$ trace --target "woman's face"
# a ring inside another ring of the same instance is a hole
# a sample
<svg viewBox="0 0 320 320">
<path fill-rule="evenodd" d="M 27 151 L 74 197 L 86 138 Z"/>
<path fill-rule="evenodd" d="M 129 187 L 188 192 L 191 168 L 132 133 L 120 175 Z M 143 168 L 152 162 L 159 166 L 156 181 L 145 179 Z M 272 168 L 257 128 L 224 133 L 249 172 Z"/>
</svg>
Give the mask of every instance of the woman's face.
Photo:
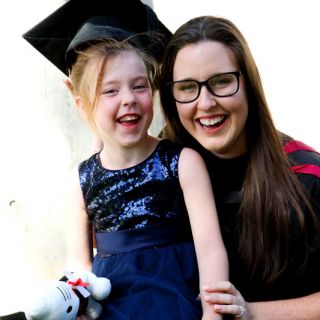
<svg viewBox="0 0 320 320">
<path fill-rule="evenodd" d="M 204 147 L 221 158 L 232 158 L 240 155 L 246 152 L 246 139 L 245 126 L 248 113 L 248 104 L 247 100 L 244 80 L 241 74 L 239 80 L 240 83 L 238 92 L 231 96 L 227 97 L 218 97 L 214 95 L 208 90 L 206 86 L 202 86 L 199 97 L 195 101 L 187 103 L 182 103 L 176 102 L 177 109 L 181 122 L 187 131 Z M 239 71 L 239 68 L 233 52 L 220 42 L 210 41 L 204 41 L 199 43 L 185 46 L 178 52 L 174 66 L 173 73 L 173 81 L 191 79 L 199 81 L 204 81 L 217 74 L 228 72 Z"/>
</svg>

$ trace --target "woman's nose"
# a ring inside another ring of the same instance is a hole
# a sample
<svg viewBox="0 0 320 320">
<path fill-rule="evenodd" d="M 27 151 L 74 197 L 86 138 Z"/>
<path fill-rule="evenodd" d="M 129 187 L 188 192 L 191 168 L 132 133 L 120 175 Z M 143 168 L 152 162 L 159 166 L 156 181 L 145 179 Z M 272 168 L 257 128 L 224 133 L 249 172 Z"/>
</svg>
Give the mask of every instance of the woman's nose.
<svg viewBox="0 0 320 320">
<path fill-rule="evenodd" d="M 216 101 L 216 97 L 210 92 L 206 86 L 202 86 L 198 99 L 197 104 L 198 109 L 207 110 L 215 106 L 216 106 L 217 102 Z"/>
</svg>

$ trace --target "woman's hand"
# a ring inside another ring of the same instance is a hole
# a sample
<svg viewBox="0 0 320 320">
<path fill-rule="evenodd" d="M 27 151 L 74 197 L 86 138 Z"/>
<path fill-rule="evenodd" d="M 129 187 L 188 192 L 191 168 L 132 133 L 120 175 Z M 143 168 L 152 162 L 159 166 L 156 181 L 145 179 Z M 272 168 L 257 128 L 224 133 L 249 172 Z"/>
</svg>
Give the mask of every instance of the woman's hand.
<svg viewBox="0 0 320 320">
<path fill-rule="evenodd" d="M 204 300 L 207 303 L 213 306 L 215 312 L 223 314 L 228 314 L 233 315 L 236 319 L 248 320 L 252 319 L 248 303 L 244 299 L 239 291 L 228 281 L 222 281 L 210 286 L 205 286 L 203 289 L 205 293 Z"/>
</svg>

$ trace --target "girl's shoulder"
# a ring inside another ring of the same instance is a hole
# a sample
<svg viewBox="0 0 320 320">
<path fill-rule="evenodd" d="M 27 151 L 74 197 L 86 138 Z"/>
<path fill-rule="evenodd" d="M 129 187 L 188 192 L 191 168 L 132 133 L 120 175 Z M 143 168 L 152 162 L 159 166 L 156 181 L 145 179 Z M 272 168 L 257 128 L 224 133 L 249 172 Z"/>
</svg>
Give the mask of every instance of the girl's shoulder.
<svg viewBox="0 0 320 320">
<path fill-rule="evenodd" d="M 174 159 L 177 160 L 180 158 L 181 152 L 184 148 L 184 146 L 168 139 L 161 139 L 159 142 L 155 151 L 155 156 L 163 159 L 172 160 Z"/>
<path fill-rule="evenodd" d="M 162 150 L 175 151 L 181 152 L 181 150 L 185 147 L 181 144 L 177 144 L 179 143 L 173 142 L 173 141 L 166 138 L 160 140 L 158 145 L 158 149 Z"/>
<path fill-rule="evenodd" d="M 83 171 L 88 170 L 86 169 L 93 167 L 91 166 L 96 166 L 99 162 L 99 153 L 101 152 L 99 152 L 92 154 L 90 157 L 80 162 L 78 166 L 78 169 L 80 173 Z"/>
</svg>

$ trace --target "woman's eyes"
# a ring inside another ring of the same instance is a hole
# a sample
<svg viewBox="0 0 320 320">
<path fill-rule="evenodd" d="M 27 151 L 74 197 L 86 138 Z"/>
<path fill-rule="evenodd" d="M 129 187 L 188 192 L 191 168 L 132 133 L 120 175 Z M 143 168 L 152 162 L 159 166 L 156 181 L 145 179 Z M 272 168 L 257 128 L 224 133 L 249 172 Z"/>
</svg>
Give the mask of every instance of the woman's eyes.
<svg viewBox="0 0 320 320">
<path fill-rule="evenodd" d="M 176 86 L 179 91 L 192 91 L 197 89 L 197 83 L 193 82 L 189 81 L 191 82 L 184 81 L 186 82 L 177 83 L 177 85 Z"/>
<path fill-rule="evenodd" d="M 230 83 L 230 80 L 228 79 L 218 79 L 215 81 L 215 85 L 217 86 L 221 86 L 226 85 Z"/>
<path fill-rule="evenodd" d="M 208 80 L 210 86 L 213 87 L 219 87 L 228 85 L 234 82 L 234 80 L 235 80 L 233 75 L 221 75 L 219 76 L 215 76 Z"/>
</svg>

